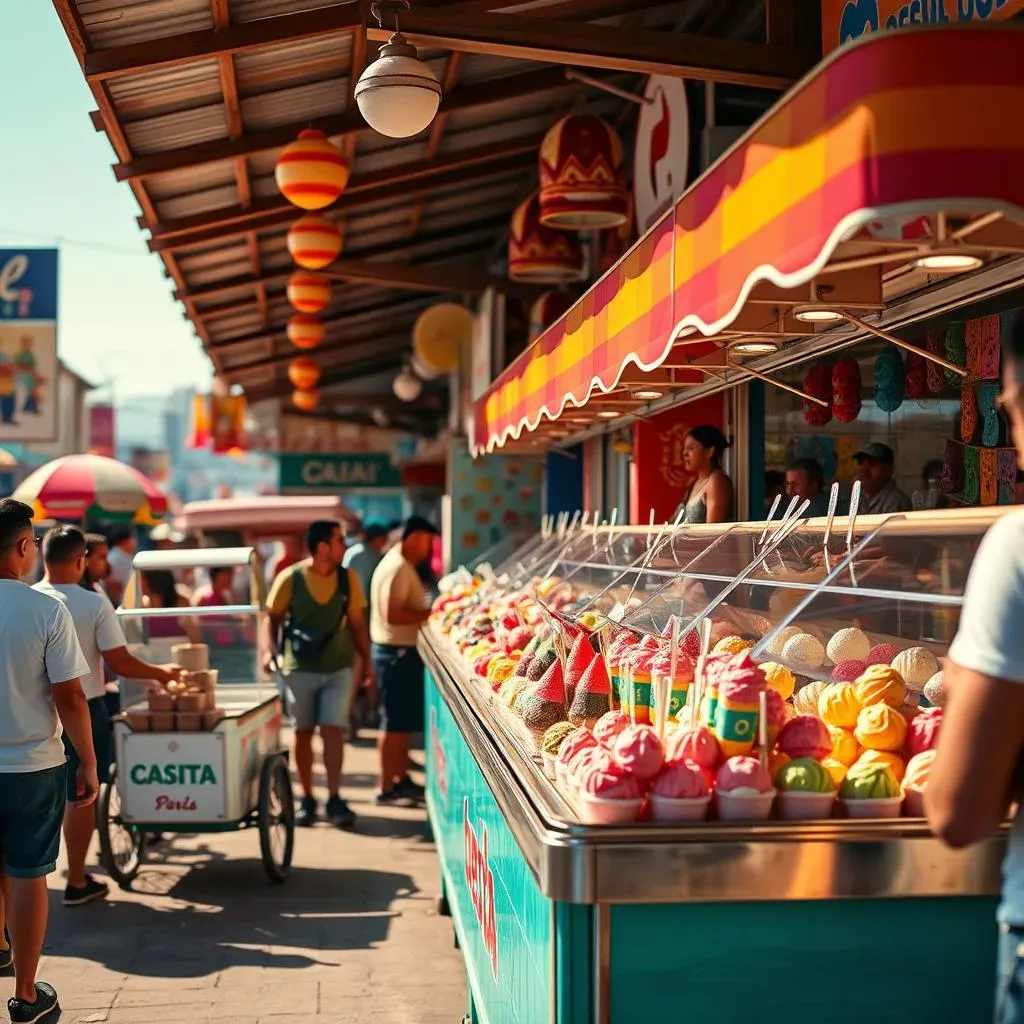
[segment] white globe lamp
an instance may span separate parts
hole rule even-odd
[[[427,65],[418,59],[417,51],[397,30],[380,50],[378,58],[365,69],[355,88],[355,97],[359,110],[369,126],[382,135],[393,138],[409,138],[425,130],[432,122],[438,111],[442,92],[440,83]]]
[[[422,391],[422,383],[408,368],[404,368],[393,381],[393,390],[396,397],[403,402],[413,402],[419,397]]]

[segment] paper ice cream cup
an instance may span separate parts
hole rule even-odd
[[[903,812],[904,816],[914,818],[921,818],[925,817],[924,803],[924,789],[916,786],[908,786],[903,791],[904,802],[903,807]]]
[[[714,726],[724,757],[748,754],[755,746],[758,714],[758,705],[750,703],[734,703],[728,699],[717,702]]]
[[[813,820],[830,818],[836,796],[836,792],[781,791],[777,797],[777,806],[778,816],[784,820]]]
[[[637,821],[644,798],[620,799],[609,799],[597,797],[585,792],[579,792],[578,797],[581,819],[588,824],[623,824]]]
[[[773,789],[765,793],[751,794],[719,792],[715,795],[719,819],[727,821],[762,821],[769,817],[777,791]]]
[[[660,796],[652,793],[649,797],[651,808],[651,814],[654,821],[666,823],[679,822],[700,821],[706,818],[712,794],[696,798],[672,798]]]
[[[887,798],[853,799],[840,801],[847,818],[872,819],[891,819],[900,817],[903,800],[902,796]]]

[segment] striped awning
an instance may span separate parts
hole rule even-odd
[[[788,94],[777,107],[686,191],[669,214],[570,310],[503,372],[475,406],[473,450],[490,451],[574,409],[615,393],[631,366],[633,375],[662,368],[675,347],[670,384],[688,384],[675,367],[696,363],[749,318],[752,302],[763,292],[807,302],[808,286],[833,272],[870,266],[877,270],[879,297],[882,267],[914,249],[914,230],[934,228],[936,216],[962,215],[979,226],[1002,220],[1024,223],[1024,122],[1013,114],[1024,100],[1024,34],[1014,29],[945,28],[879,34],[835,53]]]

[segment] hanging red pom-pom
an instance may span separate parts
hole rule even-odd
[[[831,374],[833,411],[837,420],[844,423],[853,422],[860,414],[862,402],[862,383],[859,365],[853,358],[846,356],[839,359],[834,366]]]
[[[804,400],[804,417],[806,422],[813,426],[823,426],[830,422],[832,415],[832,392],[829,368],[825,363],[811,365],[804,377],[803,390],[810,395],[828,402],[827,406],[821,406],[816,403]]]
[[[928,362],[919,354],[907,351],[905,362],[905,393],[907,398],[913,400],[922,400],[928,398],[930,393],[928,377]]]

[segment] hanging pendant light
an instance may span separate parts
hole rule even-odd
[[[411,371],[408,367],[404,367],[393,381],[393,392],[398,399],[404,402],[413,402],[419,397],[422,391],[422,383]]]
[[[288,367],[288,377],[294,388],[303,391],[310,391],[316,388],[320,377],[320,369],[316,362],[308,357],[300,357],[291,361]]]
[[[511,280],[543,284],[558,284],[582,281],[586,276],[586,264],[583,250],[577,236],[546,227],[541,223],[539,195],[535,192],[514,211],[510,226],[508,250],[508,275]]]
[[[286,292],[289,303],[301,314],[316,314],[323,310],[331,300],[331,284],[330,280],[318,274],[298,270],[289,277]]]
[[[364,70],[354,90],[354,94],[359,110],[369,126],[381,134],[393,138],[409,138],[425,130],[432,122],[438,111],[442,93],[441,85],[429,67],[419,59],[417,50],[405,40],[398,29],[398,10],[409,10],[408,0],[385,0],[370,7],[382,28],[381,6],[392,9],[395,17],[395,31],[387,42],[380,48],[378,58]]]

